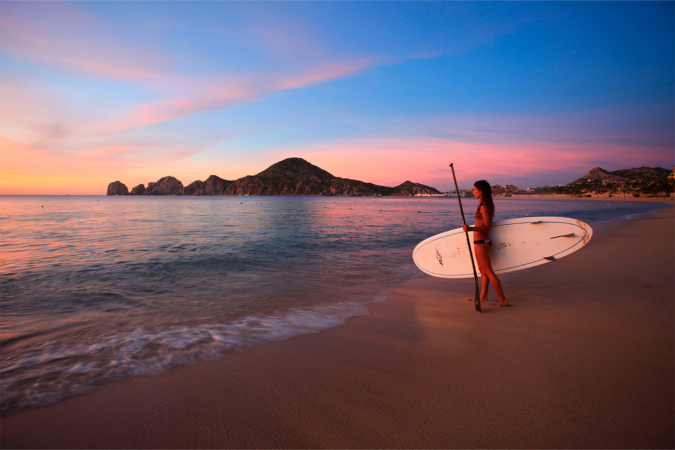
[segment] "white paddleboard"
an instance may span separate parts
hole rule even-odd
[[[575,219],[560,217],[528,217],[494,222],[488,234],[492,243],[490,253],[493,269],[498,274],[521,270],[551,262],[577,251],[587,244],[592,236],[592,228],[587,224]],[[418,244],[413,252],[413,260],[422,271],[432,276],[446,278],[468,278],[474,276],[465,233],[462,229],[458,228],[431,237]],[[475,260],[473,233],[469,232],[471,250]]]

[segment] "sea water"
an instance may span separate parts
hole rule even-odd
[[[426,276],[415,267],[411,255],[416,243],[430,236],[462,225],[457,198],[321,197],[31,196],[0,196],[0,347],[0,390],[2,415],[26,407],[50,403],[114,379],[163,371],[174,365],[221,357],[230,351],[338,326],[351,317],[368,313],[367,304],[383,300],[388,290],[402,281]],[[591,223],[625,218],[654,211],[662,205],[646,203],[497,199],[497,220],[526,216],[567,216]],[[477,206],[475,199],[463,199],[468,218]]]

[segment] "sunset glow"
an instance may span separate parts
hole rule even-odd
[[[284,158],[301,157],[337,176],[391,186],[410,180],[448,191],[452,184],[448,164],[454,162],[462,188],[483,177],[493,183],[514,184],[522,188],[571,182],[597,165],[609,170],[646,166],[670,168],[675,162],[675,10],[672,2],[477,3],[225,2],[3,2],[0,6],[0,194],[104,194],[108,183],[119,179],[130,188],[171,174],[186,184],[213,174],[229,180],[255,174]]]

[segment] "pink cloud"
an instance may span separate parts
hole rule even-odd
[[[154,91],[161,97],[158,101],[132,106],[118,118],[101,122],[95,126],[109,130],[122,130],[140,127],[229,107],[234,105],[257,100],[267,93],[282,90],[297,89],[353,75],[383,62],[370,58],[336,61],[325,55],[308,25],[293,26],[270,17],[270,27],[261,27],[258,21],[255,27],[261,41],[291,61],[296,60],[285,53],[294,52],[303,57],[292,64],[296,67],[283,72],[237,74],[214,74],[200,79],[173,73],[168,69],[169,60],[154,49],[139,49],[136,43],[127,42],[110,25],[65,4],[46,4],[39,9],[10,8],[0,20],[0,42],[5,52],[43,64],[106,80],[119,80],[130,81]]]
[[[262,88],[247,81],[233,82],[221,82],[207,81],[200,84],[193,81],[184,84],[173,98],[165,99],[156,102],[137,105],[132,110],[122,117],[109,123],[100,124],[103,128],[111,130],[123,130],[145,126],[220,109],[254,100],[256,96],[263,92]]]
[[[375,66],[379,63],[375,58],[361,58],[361,59],[350,61],[327,61],[317,66],[298,75],[291,76],[283,75],[278,75],[278,80],[274,82],[272,86],[276,90],[296,89],[351,76]]]
[[[211,147],[228,135],[225,131],[204,130],[200,133],[169,126],[160,133],[150,130],[109,131],[92,125],[91,120],[97,118],[86,115],[86,111],[72,111],[67,100],[53,94],[31,81],[5,77],[0,88],[1,99],[0,106],[0,148],[1,192],[5,194],[102,194],[109,182],[118,179],[133,185],[158,179],[170,173],[179,176],[182,180],[203,178],[213,170],[213,163],[190,163],[189,158]]]
[[[0,40],[3,50],[14,55],[49,65],[104,79],[131,81],[157,92],[164,98],[155,102],[135,106],[122,117],[102,125],[105,129],[118,130],[143,126],[215,110],[258,99],[261,95],[278,90],[296,89],[352,75],[378,64],[374,59],[363,58],[354,60],[336,61],[324,55],[307,25],[292,27],[273,18],[268,26],[261,27],[258,21],[255,26],[261,41],[273,47],[282,54],[292,50],[303,55],[303,61],[295,61],[296,68],[285,72],[240,74],[235,77],[227,74],[214,74],[206,78],[196,79],[168,71],[168,59],[152,49],[139,49],[137,43],[127,42],[119,36],[119,30],[112,29],[108,24],[65,4],[46,4],[38,9],[11,8],[0,20]],[[299,48],[312,49],[310,53],[298,52]],[[311,67],[304,67],[307,61],[311,61]]]
[[[128,44],[119,38],[118,34],[106,24],[80,12],[76,9],[64,4],[55,4],[43,3],[38,10],[33,9],[29,15],[19,8],[6,10],[0,21],[0,40],[3,50],[15,55],[42,63],[108,79],[135,80],[159,75],[166,66],[165,59],[150,49],[139,50],[137,45]]]
[[[370,58],[353,61],[340,61],[324,62],[299,74],[290,74],[261,75],[246,78],[226,76],[215,76],[203,81],[187,80],[183,83],[177,83],[178,77],[172,82],[165,80],[166,85],[175,85],[177,89],[165,91],[179,92],[177,96],[169,99],[137,106],[124,117],[111,123],[101,124],[102,127],[111,130],[122,130],[139,127],[213,111],[256,100],[267,94],[277,91],[297,89],[353,75],[374,66],[376,62]]]
[[[136,149],[138,147],[134,145],[118,145],[116,146],[109,146],[95,147],[87,151],[80,153],[80,156],[88,158],[94,157],[101,158],[99,157],[108,158],[114,155],[118,155],[123,154]]]

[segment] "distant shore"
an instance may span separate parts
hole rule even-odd
[[[651,202],[668,203],[675,204],[675,194],[672,194],[668,197],[635,197],[631,194],[616,194],[611,197],[607,194],[593,194],[592,197],[580,197],[564,194],[514,194],[510,197],[505,197],[501,196],[493,198],[500,199],[527,199],[538,200],[542,199],[555,200],[612,201]],[[383,199],[408,199],[412,198],[419,199],[436,199],[457,198],[454,194],[450,196],[381,196],[376,198]],[[335,195],[331,196],[313,195],[286,195],[292,197],[321,197],[360,198],[365,197],[360,195],[351,196],[349,195]],[[0,197],[9,197],[32,196],[36,197],[45,196],[52,196],[52,194],[0,194]],[[104,197],[107,195],[99,194],[54,194],[55,197],[69,196],[74,197],[92,196],[99,197]],[[143,198],[152,197],[187,197],[185,196],[170,195],[148,196],[120,196],[123,197],[139,197]],[[252,195],[245,198],[270,197],[268,198],[282,197],[285,195]],[[236,195],[215,195],[218,197],[244,197]],[[199,198],[211,196],[206,195],[202,196],[186,196]]]
[[[579,197],[566,194],[514,194],[510,197],[495,197],[501,199],[532,199],[561,200],[572,200],[595,201],[620,201],[643,202],[654,202],[675,204],[675,198],[672,193],[669,197],[647,197],[645,196],[635,197],[631,194],[594,194],[590,197]]]
[[[501,276],[513,308],[501,308],[492,302],[484,305],[482,314],[475,313],[471,301],[474,280],[449,280],[427,277],[405,282],[389,291],[384,302],[370,306],[370,315],[352,318],[343,326],[231,353],[219,360],[178,367],[162,374],[122,380],[48,406],[18,412],[2,418],[2,448],[534,448],[670,448],[674,446],[675,293],[673,288],[675,208],[631,220],[596,224],[592,241],[581,251],[546,265]]]

